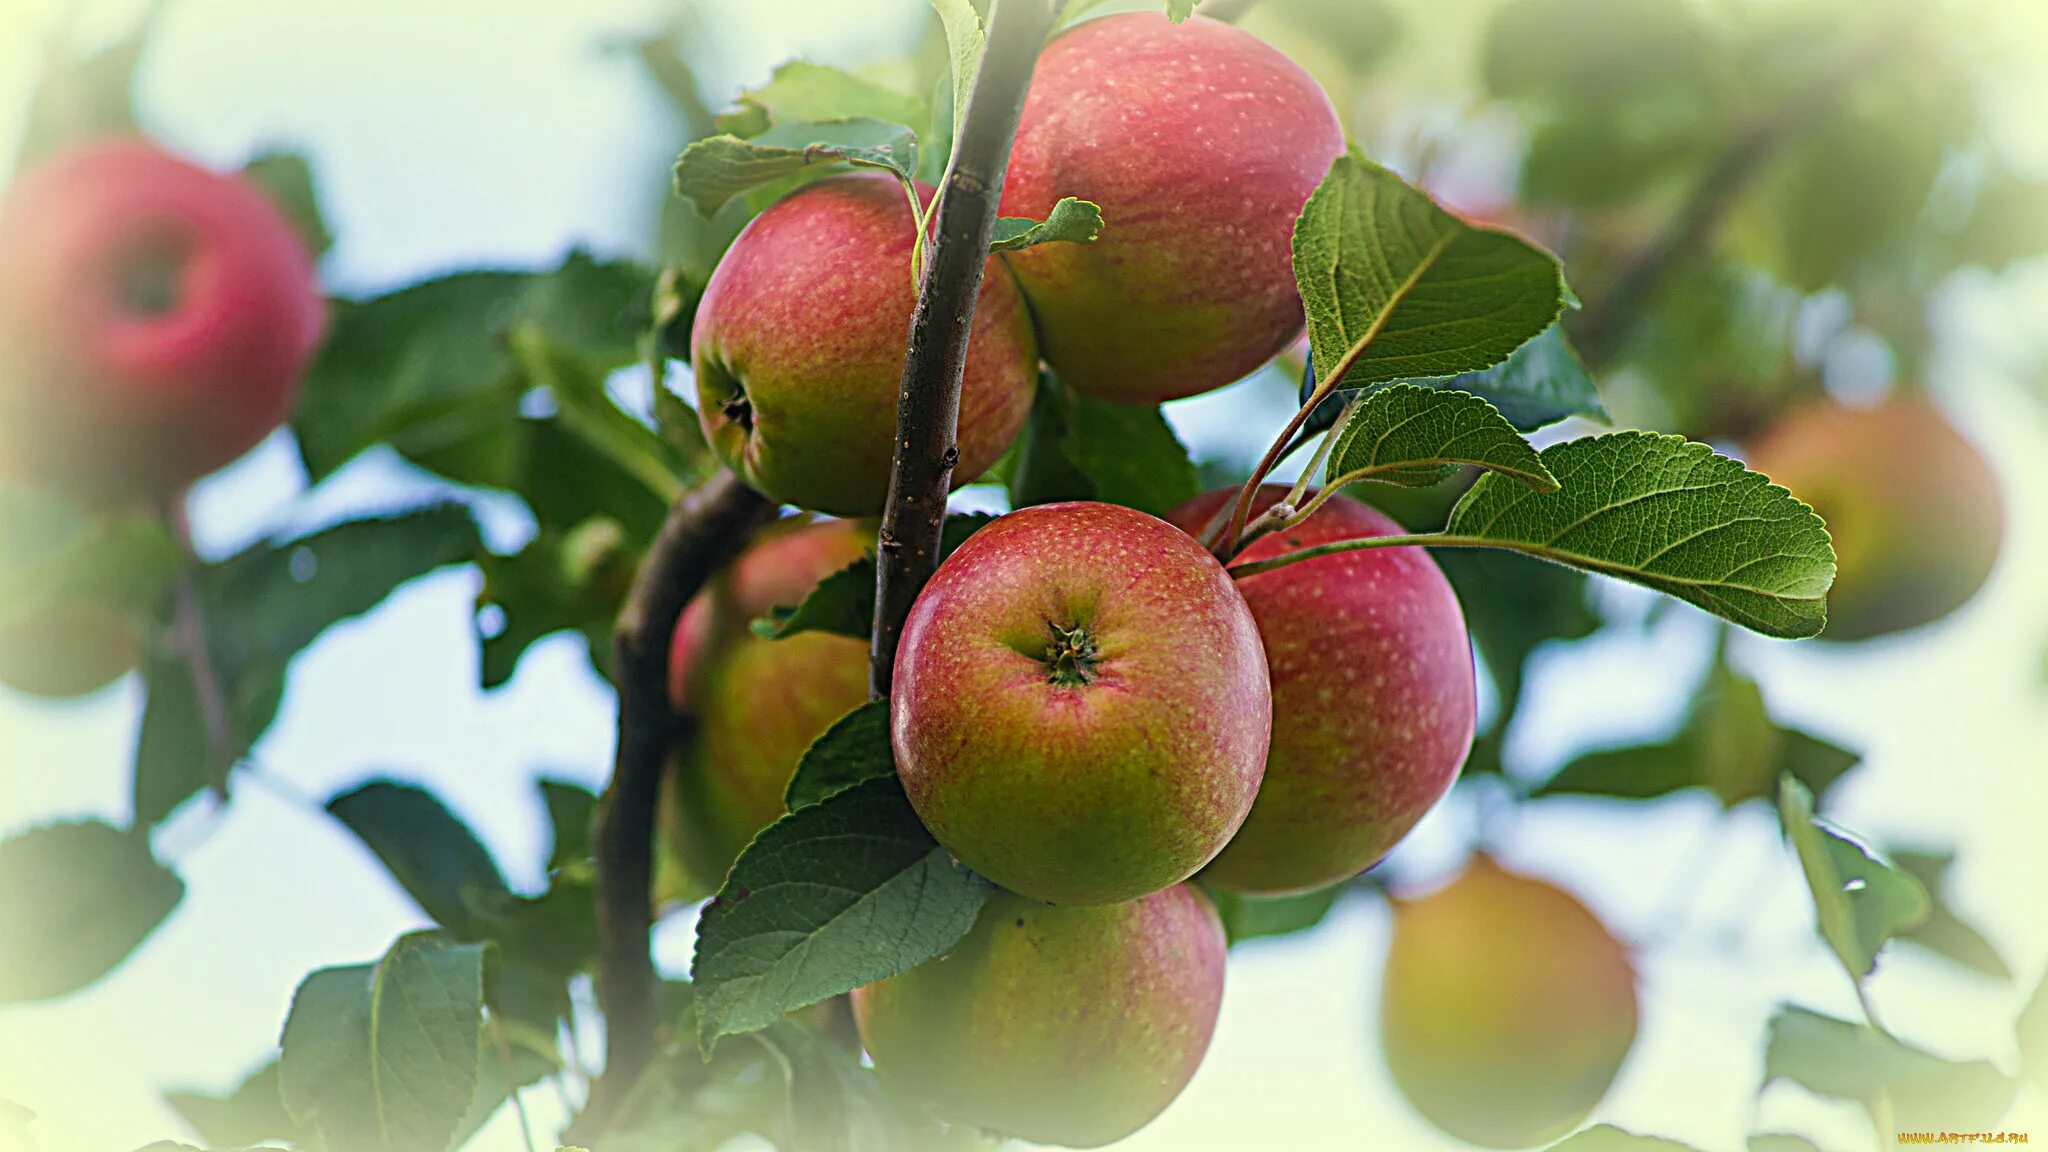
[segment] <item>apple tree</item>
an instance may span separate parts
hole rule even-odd
[[[1564,887],[1510,868],[1481,828],[1434,890],[1389,855],[1453,793],[1493,815],[1590,795],[1613,820],[1689,788],[1775,817],[1863,1014],[1849,1021],[1786,1002],[1764,1036],[1766,1077],[1864,1108],[1876,1133],[1997,1126],[2018,1089],[2014,1068],[1937,1057],[1887,1029],[1865,982],[1896,938],[2010,979],[1997,949],[1943,901],[1944,852],[1881,849],[1815,816],[1859,752],[1777,720],[1732,650],[1749,636],[1842,645],[1925,626],[1960,609],[1991,576],[2005,526],[1996,475],[1917,383],[1848,403],[1804,336],[1819,301],[1842,301],[1911,381],[1937,370],[1924,302],[1939,277],[2048,249],[2048,195],[1994,150],[1964,62],[1972,32],[1901,4],[1846,22],[1831,7],[1671,0],[1504,0],[1460,32],[1393,0],[936,1],[926,45],[884,74],[792,62],[729,102],[702,90],[680,34],[633,46],[689,128],[651,258],[457,271],[369,296],[324,296],[315,265],[329,238],[309,162],[283,153],[212,172],[139,134],[127,94],[137,38],[45,76],[0,224],[0,679],[15,693],[66,699],[132,675],[143,687],[128,819],[37,825],[0,842],[0,1007],[73,995],[144,946],[185,893],[151,838],[177,811],[231,803],[276,715],[293,658],[424,573],[473,566],[482,691],[502,687],[541,637],[577,633],[618,705],[608,786],[542,785],[552,838],[544,889],[518,892],[479,838],[430,790],[379,778],[322,800],[434,925],[310,974],[280,1011],[278,1050],[230,1095],[177,1095],[185,1146],[449,1152],[511,1105],[534,1147],[916,1149],[1115,1144],[1171,1106],[1211,1048],[1235,945],[1318,929],[1342,901],[1383,901],[1393,912],[1378,1041],[1396,1089],[1435,1128],[1484,1147],[1677,1148],[1655,1135],[1586,1127],[1638,1037],[1638,949]],[[1677,732],[1530,774],[1509,749],[1536,652],[1616,630],[1615,583],[1711,623],[1712,653]],[[434,477],[446,496],[201,560],[186,521],[189,488],[283,426],[314,490],[372,448]],[[1463,203],[1445,138],[1401,138],[1397,99],[1429,91],[1452,44],[1488,114],[1517,126],[1508,199]],[[1251,375],[1288,396],[1251,458],[1192,460],[1169,415]],[[480,491],[519,501],[537,528],[517,551],[489,547],[471,505]],[[649,944],[658,920],[695,915],[690,970],[658,971]],[[2048,1055],[2036,993],[2016,1070],[2040,1082]],[[533,1133],[523,1099],[553,1079],[565,1126]],[[1751,1147],[1812,1147],[1801,1135],[1757,1132]]]

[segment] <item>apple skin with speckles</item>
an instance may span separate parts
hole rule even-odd
[[[1838,560],[1838,576],[1827,597],[1828,619],[1819,639],[1842,642],[1861,641],[1928,625],[1961,608],[1985,585],[1997,563],[2004,530],[2003,503],[1996,476],[1982,455],[1932,405],[1921,399],[1895,398],[1863,409],[1824,399],[1791,410],[1764,431],[1749,455],[1749,464],[1814,507],[1826,523]]]
[[[1401,1094],[1432,1124],[1461,1140],[1489,1148],[1546,1146],[1578,1125],[1604,1097],[1632,1046],[1638,1026],[1638,989],[1629,950],[1580,901],[1553,884],[1507,871],[1481,854],[1449,885],[1424,897],[1394,900],[1392,937],[1382,982],[1381,1043],[1389,1070]]]
[[[873,551],[873,522],[788,520],[767,530],[689,602],[678,623],[670,652],[669,692],[674,707],[695,719],[694,736],[683,749],[676,779],[662,805],[671,840],[694,888],[716,883],[741,846],[785,812],[784,793],[806,748],[831,725],[868,699],[868,645],[860,639],[811,631],[772,641],[752,633],[750,623],[778,607],[795,606],[820,581]]]
[[[194,480],[244,455],[287,418],[327,317],[310,255],[280,210],[247,180],[203,169],[137,137],[77,144],[24,172],[0,201],[0,452],[28,480],[102,506],[169,499]]]
[[[749,223],[714,270],[693,321],[692,354],[700,422],[715,453],[750,485],[773,500],[835,515],[866,516],[881,512],[889,482],[900,385],[916,292],[909,263],[916,234],[907,195],[891,174],[865,172],[831,177],[792,192]],[[1029,314],[1006,267],[991,257],[977,300],[960,402],[955,487],[975,480],[999,459],[1024,423],[1036,385],[1038,352]],[[928,202],[934,190],[920,183],[918,194]]]
[[[912,803],[934,835],[966,865],[1005,888],[1054,905],[1107,904],[1153,893],[1189,877],[1216,854],[1244,820],[1263,774],[1271,715],[1266,663],[1250,611],[1220,564],[1185,533],[1145,513],[1114,505],[1082,502],[1033,506],[1000,518],[972,536],[942,564],[907,616],[894,669],[891,724],[898,771]]]
[[[1259,628],[1271,672],[1274,734],[1264,783],[1245,826],[1203,874],[1203,881],[1228,890],[1261,894],[1297,893],[1339,881],[1376,865],[1451,787],[1471,746],[1476,722],[1475,669],[1463,613],[1450,584],[1424,548],[1407,547],[1357,551],[1307,560],[1237,582]],[[1360,501],[1336,494],[1302,525],[1255,540],[1236,560],[1259,560],[1338,540],[1402,533],[1397,523]],[[1197,535],[1237,489],[1207,493],[1169,514],[1170,521]],[[1265,485],[1255,497],[1254,516],[1287,494],[1285,486]]]
[[[1282,53],[1229,24],[1197,16],[1177,26],[1160,12],[1110,15],[1075,25],[1046,46],[1027,96],[1000,203],[1001,214],[1043,219],[1061,197],[1078,197],[1100,206],[1105,228],[1095,242],[1051,244],[1004,254],[1030,301],[1046,360],[1069,386],[1114,402],[1150,403],[1197,394],[1243,378],[1282,351],[1303,329],[1303,315],[1292,264],[1292,227],[1306,200],[1346,145],[1332,104],[1311,76]]]
[[[1176,885],[1138,900],[1103,907],[1057,908],[1002,891],[992,894],[971,932],[943,957],[853,993],[854,1016],[877,1072],[893,1089],[951,1120],[1034,1143],[1096,1148],[1120,1140],[1156,1118],[1184,1089],[1207,1050],[1220,1011],[1227,941],[1209,900],[1189,885]]]

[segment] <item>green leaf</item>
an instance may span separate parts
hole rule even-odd
[[[535,272],[473,271],[430,280],[370,300],[333,302],[329,335],[304,384],[292,425],[310,478],[322,480],[371,445],[389,442],[404,458],[454,480],[495,487],[510,487],[522,477],[528,446],[520,405],[532,386],[515,362],[506,335],[523,321],[537,324],[553,341],[608,369],[634,362],[645,326],[653,273],[630,263],[601,263],[578,251],[556,269]]]
[[[1349,881],[1310,892],[1278,897],[1252,896],[1208,888],[1207,893],[1219,912],[1229,943],[1233,946],[1246,940],[1295,934],[1315,927],[1321,923],[1349,888]]]
[[[515,1089],[527,1086],[560,1069],[559,1059],[508,1043],[502,1050],[490,1030],[494,1022],[502,1029],[504,1023],[488,1021],[479,1039],[477,1080],[470,1104],[457,1124],[448,1146],[452,1148],[470,1148],[472,1138],[512,1096]],[[552,1032],[545,1038],[552,1043]]]
[[[1549,1152],[1697,1152],[1691,1145],[1663,1138],[1639,1135],[1609,1124],[1600,1124],[1579,1132],[1551,1146]]]
[[[893,775],[860,784],[786,816],[759,834],[740,856],[700,922],[692,976],[697,990],[699,1042],[707,1053],[720,1037],[762,1029],[788,1012],[906,971],[943,953],[968,932],[988,894],[989,884],[962,866],[928,834]]]
[[[693,142],[683,151],[674,168],[675,193],[695,203],[701,215],[710,216],[735,196],[772,181],[782,179],[811,166],[844,162],[861,167],[886,169],[908,180],[917,170],[916,133],[902,125],[864,118],[813,123],[797,122],[781,124],[749,141],[727,134]]]
[[[428,791],[417,787],[378,779],[329,800],[325,809],[352,832],[377,856],[390,874],[432,920],[467,940],[482,935],[481,911],[492,904],[509,901],[512,892],[487,849],[468,827]]]
[[[1175,23],[1182,23],[1191,17],[1197,4],[1197,0],[1167,0],[1166,9],[1170,20]]]
[[[1786,1079],[1819,1096],[1859,1103],[1874,1111],[1882,1097],[1897,1129],[1905,1131],[1990,1129],[2010,1106],[2017,1084],[1986,1061],[1949,1062],[1867,1027],[1791,1006],[1782,1006],[1770,1020],[1765,1057],[1765,1082]]]
[[[182,881],[153,858],[145,832],[121,830],[99,821],[42,826],[0,842],[0,909],[4,909],[5,931],[0,933],[0,1004],[53,999],[88,986],[116,968],[170,915],[185,893]]]
[[[478,910],[482,919],[476,938],[493,938],[501,947],[503,957],[494,994],[502,996],[505,1002],[492,1007],[539,1025],[547,1026],[568,1007],[562,980],[589,968],[597,955],[595,869],[582,864],[554,876],[547,892],[537,897],[497,897]]]
[[[386,1152],[393,1148],[431,1152],[449,1148],[477,1092],[487,944],[456,944],[433,932],[402,936],[378,963],[317,970],[299,986],[282,1034],[281,1087],[286,1106],[299,1125],[322,1140],[329,1152]]]
[[[786,1122],[788,1103],[788,1068],[780,1053],[763,1043],[726,1044],[707,1061],[694,1051],[672,1051],[660,1057],[625,1096],[620,1112],[598,1132],[585,1134],[571,1128],[570,1137],[589,1140],[601,1152],[720,1152],[742,1136],[778,1134]]]
[[[281,210],[311,255],[317,258],[326,254],[335,242],[326,222],[309,162],[303,156],[293,153],[273,151],[264,153],[249,162],[243,170],[243,176],[258,185]]]
[[[752,1037],[778,1055],[787,1076],[787,1148],[841,1152],[898,1152],[918,1146],[907,1141],[875,1072],[860,1063],[857,1050],[828,1039],[809,1028],[787,1019],[775,1022]]]
[[[1511,549],[1651,587],[1765,635],[1794,638],[1818,634],[1825,622],[1825,595],[1835,575],[1835,556],[1821,518],[1782,488],[1704,445],[1649,432],[1623,432],[1557,444],[1540,454],[1561,489],[1541,494],[1499,476],[1482,476],[1454,510],[1446,530],[1450,536]]]
[[[1306,205],[1293,233],[1294,266],[1307,317],[1312,353],[1321,384],[1356,389],[1395,380],[1449,376],[1495,366],[1553,323],[1563,306],[1564,280],[1557,259],[1511,234],[1472,227],[1390,172],[1355,156],[1341,156]]]
[[[949,70],[952,78],[953,138],[957,139],[960,124],[965,115],[984,46],[984,30],[981,17],[969,0],[929,0],[939,17],[947,46]]]
[[[230,740],[226,763],[211,762],[211,739],[188,662],[178,653],[160,655],[144,670],[149,692],[136,752],[133,794],[137,824],[154,825],[202,787],[225,777],[228,768],[254,745],[275,717],[291,661],[334,625],[372,611],[403,584],[446,566],[470,561],[483,550],[473,515],[461,505],[445,504],[391,516],[350,521],[300,537],[258,544],[199,573],[198,594],[208,642],[207,654],[225,700]]]
[[[1749,1136],[1747,1143],[1747,1152],[1821,1152],[1820,1148],[1805,1137],[1789,1133],[1759,1133]]]
[[[1328,482],[1333,486],[1360,480],[1376,480],[1412,487],[1425,487],[1446,480],[1459,466],[1470,465],[1500,473],[1540,492],[1557,491],[1558,485],[1533,447],[1485,400],[1471,394],[1401,383],[1380,389],[1363,398],[1351,417],[1334,434],[1336,438],[1327,463]]]
[[[1810,792],[1795,780],[1785,779],[1780,790],[1780,820],[1796,851],[1814,899],[1819,932],[1857,982],[1872,971],[1883,943],[1926,922],[1933,906],[1927,890],[1909,873],[1873,858],[1861,846],[1815,821]]]
[[[777,639],[814,630],[866,640],[871,635],[876,579],[875,561],[870,556],[824,578],[794,609],[775,608],[765,617],[751,622],[752,631],[765,638]],[[967,537],[996,518],[991,514],[949,514],[942,528],[941,560],[950,555]]]
[[[872,558],[866,558],[826,577],[793,608],[774,608],[767,616],[751,621],[752,631],[765,638],[778,639],[810,631],[818,631],[864,639],[871,635],[875,596],[876,568]]]
[[[644,477],[634,475],[561,417],[522,420],[518,433],[523,445],[520,468],[510,485],[528,504],[543,532],[566,538],[589,531],[614,531],[617,546],[636,552],[644,550],[667,515],[668,502],[657,496]],[[597,530],[590,527],[598,521],[610,522],[612,529]],[[588,571],[599,556],[578,561]],[[592,548],[598,541],[586,539],[581,548]],[[693,468],[693,477],[706,473]],[[669,439],[672,452],[680,452]],[[695,427],[694,411],[689,418]]]
[[[848,788],[875,779],[896,774],[890,737],[890,707],[885,699],[864,704],[836,722],[812,743],[804,754],[786,790],[786,805],[791,811],[817,804]]]
[[[1546,641],[1581,639],[1596,630],[1602,621],[1588,603],[1585,588],[1587,580],[1582,573],[1511,552],[1455,549],[1438,551],[1433,556],[1452,583],[1465,612],[1468,627],[1498,691],[1500,718],[1492,730],[1496,735],[1505,731],[1519,705],[1525,667],[1531,653]]]
[[[543,638],[565,630],[582,633],[593,667],[608,678],[613,629],[638,556],[628,551],[624,534],[614,520],[594,518],[564,535],[545,529],[513,556],[486,554],[478,558],[484,581],[477,600],[476,632],[480,647],[479,673],[482,687],[489,691],[509,682],[526,650]]]
[[[153,613],[180,562],[180,547],[159,519],[133,514],[95,515],[54,494],[24,487],[0,487],[0,629],[27,619],[53,602],[87,600],[141,617]]]
[[[1001,217],[996,222],[990,246],[991,252],[1015,251],[1042,244],[1058,242],[1090,243],[1099,235],[1104,225],[1099,207],[1093,203],[1072,197],[1064,197],[1056,203],[1043,222],[1019,217]]]
[[[758,135],[772,125],[794,122],[824,122],[862,118],[893,124],[914,125],[925,123],[931,115],[923,100],[839,69],[805,61],[790,61],[776,68],[767,84],[741,93],[738,110],[718,116],[717,131],[744,137]]]
[[[245,1078],[232,1092],[223,1097],[193,1092],[167,1092],[165,1100],[210,1147],[242,1147],[272,1140],[297,1141],[300,1137],[298,1127],[284,1107],[280,1087],[279,1062],[273,1058]]]
[[[2048,975],[2040,982],[2015,1022],[2015,1034],[2021,1058],[2021,1070],[2043,1093],[2048,1093]]]
[[[1932,853],[1893,848],[1888,854],[1893,863],[1920,882],[1929,894],[1932,906],[1928,919],[1918,927],[1904,932],[1900,938],[1951,960],[1967,968],[1999,980],[2012,980],[2013,974],[1991,942],[1977,929],[1959,916],[1946,899],[1946,875],[1955,858],[1955,852]]]
[[[30,1128],[37,1115],[31,1110],[5,1099],[0,1099],[0,1147],[18,1149],[22,1152],[34,1152],[37,1146],[30,1133]]]
[[[1753,799],[1772,799],[1779,778],[1797,779],[1815,798],[1825,794],[1837,779],[1861,760],[1858,754],[1802,732],[1780,726],[1770,716],[1756,682],[1718,661],[1693,701],[1687,720],[1673,739],[1661,744],[1595,751],[1569,762],[1534,793],[1537,797],[1575,793],[1637,800],[1658,797],[1689,787],[1708,787],[1727,809]]]
[[[1521,431],[1531,431],[1571,416],[1585,416],[1605,421],[1609,419],[1594,379],[1570,344],[1561,324],[1555,323],[1517,349],[1506,361],[1490,368],[1424,383],[1477,395],[1494,405],[1509,424]]]
[[[580,784],[552,779],[542,779],[538,783],[548,815],[551,832],[551,843],[547,864],[550,873],[591,859],[591,831],[598,801],[595,793]]]
[[[599,456],[638,482],[665,508],[680,496],[695,464],[688,454],[662,438],[653,427],[621,408],[606,388],[606,368],[552,341],[533,322],[521,322],[508,335],[526,380],[551,394],[558,410],[554,423],[582,440]]]
[[[1049,375],[1041,378],[1030,419],[1016,449],[1016,465],[1008,482],[1014,508],[1065,500],[1099,500],[1162,515],[1200,492],[1193,463],[1157,406],[1125,405],[1073,392]]]

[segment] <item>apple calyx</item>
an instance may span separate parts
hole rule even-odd
[[[753,427],[752,406],[744,391],[739,391],[722,403],[721,411],[725,418],[744,431],[752,432]]]
[[[1094,642],[1082,625],[1065,628],[1048,620],[1052,638],[1046,648],[1044,662],[1048,669],[1048,682],[1061,687],[1084,687],[1094,680],[1098,651]]]
[[[124,313],[137,319],[150,320],[168,317],[178,310],[184,294],[184,273],[190,254],[187,245],[171,238],[158,238],[138,248],[116,273],[116,296]]]

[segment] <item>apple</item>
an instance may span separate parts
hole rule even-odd
[[[1068,385],[1114,402],[1151,403],[1201,393],[1242,378],[1289,346],[1305,323],[1291,262],[1294,218],[1346,146],[1336,113],[1317,83],[1285,55],[1229,24],[1197,16],[1177,26],[1159,12],[1108,15],[1076,25],[1048,43],[1026,98],[1000,203],[1001,214],[1042,219],[1061,197],[1080,197],[1101,207],[1105,228],[1091,244],[1051,244],[1004,254],[1030,302],[1046,360]]]
[[[1103,904],[1136,898],[1182,881],[1210,860],[1245,819],[1263,771],[1271,717],[1266,665],[1250,611],[1220,564],[1187,535],[1150,515],[1119,506],[1082,502],[1033,506],[1001,517],[972,536],[941,565],[908,614],[894,668],[891,727],[898,772],[912,803],[934,835],[968,866],[1007,889],[1053,904]]]
[[[792,521],[770,528],[690,601],[680,618],[671,647],[669,687],[672,705],[695,720],[694,738],[682,749],[663,808],[673,843],[692,882],[715,884],[740,848],[785,811],[784,793],[805,750],[830,726],[868,699],[868,645],[859,639],[813,631],[773,640],[754,635],[749,624],[777,607],[795,606],[820,580],[861,559],[874,545],[873,525],[844,520]]]
[[[1857,641],[1927,625],[1963,606],[1985,584],[1997,562],[2003,533],[2003,509],[1997,479],[1987,462],[1934,407],[1921,399],[1897,398],[1863,409],[1825,400],[1792,409],[1763,433],[1749,454],[1749,464],[1812,505],[1825,521],[1837,553],[1837,578],[1828,598],[1828,620],[1822,640]]]
[[[0,684],[31,695],[62,700],[90,694],[108,686],[136,667],[140,657],[140,637],[136,624],[119,608],[88,598],[61,598],[0,631]]]
[[[692,331],[692,358],[701,424],[717,455],[750,485],[774,500],[837,515],[862,516],[880,513],[889,485],[900,386],[916,290],[909,265],[916,232],[906,194],[894,176],[867,172],[826,178],[790,194],[749,223],[717,266],[699,304]],[[1035,391],[1038,355],[1031,322],[1015,283],[1000,262],[991,258],[978,296],[960,400],[955,487],[973,481],[996,462],[1021,428]],[[919,195],[928,201],[934,190],[920,183]]]
[[[1381,1040],[1389,1071],[1402,1094],[1428,1121],[1456,1138],[1486,1147],[1517,1148],[1549,1143],[1578,1125],[1604,1096],[1633,1043],[1639,1018],[1636,977],[1627,948],[1576,898],[1547,882],[1511,873],[1481,854],[1448,886],[1424,898],[1394,901],[1392,938],[1382,983]]]
[[[1002,891],[992,894],[971,931],[945,956],[851,994],[856,1023],[877,1072],[894,1091],[926,1104],[945,1119],[1035,1143],[1094,1148],[1122,1139],[1150,1122],[1176,1098],[1197,1069],[1208,1047],[1219,1013],[1225,970],[1226,939],[1215,910],[1195,888],[1178,884],[1135,901],[1099,907],[1057,908]]]
[[[1257,623],[1270,670],[1273,701],[1272,743],[1264,782],[1246,824],[1203,874],[1203,881],[1233,891],[1268,895],[1304,891],[1342,880],[1374,866],[1451,787],[1472,744],[1476,722],[1475,667],[1462,611],[1450,584],[1424,548],[1406,547],[1352,552],[1300,562],[1236,582]],[[1238,558],[1253,561],[1332,541],[1403,533],[1399,525],[1373,507],[1337,494],[1300,526],[1254,541]],[[1238,493],[1232,488],[1209,492],[1169,514],[1171,521],[1196,536]],[[1276,503],[1288,489],[1267,484],[1256,494],[1254,515]]]
[[[324,325],[325,309],[309,254],[283,215],[258,189],[240,178],[208,172],[141,139],[117,139],[76,146],[27,171],[0,202],[0,436],[29,478],[98,501],[167,496],[243,455],[285,420]]]

